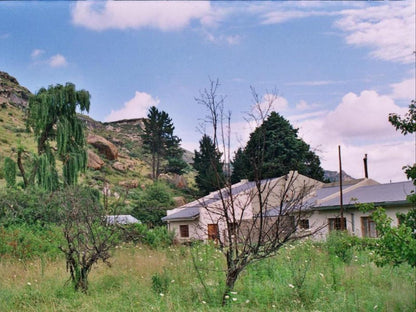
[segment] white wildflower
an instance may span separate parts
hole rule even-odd
[[[232,299],[233,301],[237,301],[237,298],[233,297]]]
[[[160,296],[163,297],[165,295],[162,293],[160,293]]]
[[[378,305],[375,305],[373,308],[375,311],[378,307]]]
[[[292,284],[288,284],[288,285],[290,288],[294,288],[296,287]]]
[[[176,280],[171,280],[171,283],[174,283],[175,281]]]
[[[26,285],[31,286],[31,283],[29,282],[26,283],[28,284]]]
[[[206,301],[202,301],[203,304],[206,304]]]
[[[319,273],[319,274],[323,279],[324,275],[323,273]]]
[[[238,293],[234,291],[233,291],[229,293],[232,293],[230,294],[236,295]]]
[[[228,299],[229,299],[229,296],[227,295],[223,298]]]
[[[251,301],[247,299],[245,302],[247,304]]]

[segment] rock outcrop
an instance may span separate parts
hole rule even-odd
[[[17,79],[5,72],[0,71],[0,104],[8,103],[17,107],[22,108],[26,108],[27,106],[28,100],[31,94],[31,92],[26,88],[20,85]]]
[[[103,155],[108,159],[111,160],[116,160],[118,157],[118,151],[115,145],[99,135],[89,134],[87,138],[87,143],[92,145],[93,146]]]
[[[104,164],[104,162],[97,154],[90,150],[88,150],[88,160],[87,167],[92,169],[94,170],[98,170],[102,168]]]

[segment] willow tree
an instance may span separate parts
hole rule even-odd
[[[67,83],[64,85],[49,86],[48,89],[41,88],[38,93],[33,96],[29,99],[27,125],[33,129],[37,142],[38,157],[36,163],[36,175],[38,184],[46,189],[53,190],[57,188],[58,184],[58,175],[56,167],[56,156],[63,164],[63,178],[65,185],[76,185],[78,174],[85,170],[87,162],[86,143],[83,123],[77,117],[77,110],[81,112],[89,112],[90,100],[90,93],[84,90],[76,91],[74,83]]]

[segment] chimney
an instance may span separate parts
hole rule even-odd
[[[368,171],[367,158],[367,154],[365,154],[365,157],[363,159],[364,164],[364,168],[365,178],[368,179]]]

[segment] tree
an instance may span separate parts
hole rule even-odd
[[[237,151],[234,162],[238,164],[233,171],[232,180],[236,182],[237,178],[246,178],[250,180],[268,178],[281,176],[292,170],[296,170],[300,173],[312,178],[322,181],[324,172],[320,165],[320,160],[310,148],[311,147],[298,137],[298,129],[293,128],[291,124],[286,119],[276,112],[271,112],[265,121],[250,134],[250,137],[244,150]],[[262,165],[255,171],[251,170],[252,166],[256,164]],[[256,178],[254,174],[260,175]]]
[[[308,218],[310,211],[307,200],[317,185],[310,179],[303,179],[296,171],[290,171],[292,162],[284,163],[291,156],[296,158],[295,151],[291,150],[281,154],[278,148],[286,148],[291,142],[302,149],[298,152],[307,155],[308,145],[296,137],[296,131],[282,118],[276,113],[269,114],[269,110],[273,101],[276,97],[272,97],[266,108],[257,101],[254,107],[256,113],[250,114],[261,127],[251,136],[246,153],[249,166],[245,167],[247,176],[252,177],[252,182],[247,182],[233,187],[230,181],[226,181],[224,187],[213,194],[215,201],[221,203],[214,207],[210,205],[210,201],[199,203],[204,208],[203,212],[214,226],[220,224],[225,228],[223,233],[210,233],[208,228],[208,236],[214,237],[219,249],[225,257],[225,285],[222,298],[222,305],[226,304],[228,298],[238,278],[248,265],[256,261],[277,255],[278,250],[288,243],[312,235],[322,228],[310,232],[300,231],[301,220]],[[206,153],[209,158],[207,162],[215,176],[216,181],[221,181],[220,171],[215,169],[217,153]],[[309,165],[308,161],[295,159],[294,164],[298,165],[302,164],[305,168]],[[215,142],[210,143],[210,148],[215,151],[220,151],[219,146]],[[279,137],[279,129],[274,127],[276,123],[287,131]],[[245,164],[246,159],[238,156],[239,163],[234,160],[234,165]],[[224,127],[220,126],[220,137],[223,141],[227,139],[223,131]],[[272,156],[278,157],[278,162],[272,160]],[[242,155],[242,149],[235,154]],[[310,156],[309,161],[317,161]],[[222,147],[230,146],[223,142]],[[217,107],[214,102],[212,107]],[[219,126],[213,123],[213,127]],[[289,135],[287,141],[285,135]],[[195,261],[194,266],[198,269]],[[246,187],[245,191],[240,191]]]
[[[199,151],[195,151],[194,162],[193,166],[197,172],[195,180],[201,195],[206,195],[213,191],[217,190],[223,187],[225,183],[225,177],[223,171],[223,165],[221,161],[222,154],[218,151],[212,139],[208,135],[204,135],[199,143],[200,145]]]
[[[181,157],[183,153],[180,152],[180,140],[177,136],[173,135],[174,127],[171,119],[167,113],[163,111],[159,111],[154,105],[149,110],[147,117],[148,117],[144,122],[144,127],[143,134],[141,135],[144,147],[151,155],[152,179],[157,180],[161,172],[162,161],[170,157],[175,158]]]
[[[108,225],[105,218],[106,210],[99,202],[98,192],[87,188],[75,187],[69,187],[60,192],[60,196],[61,200],[60,204],[63,212],[63,231],[66,243],[65,246],[59,246],[59,249],[65,254],[67,270],[69,271],[71,280],[76,291],[88,292],[88,276],[94,264],[101,260],[109,266],[108,260],[111,256],[110,251],[117,243],[117,225]]]
[[[72,185],[76,184],[79,173],[85,170],[87,162],[86,143],[84,133],[84,125],[77,117],[77,109],[82,112],[89,112],[90,100],[90,95],[86,90],[75,91],[75,85],[68,82],[65,86],[61,85],[51,86],[47,89],[41,88],[37,94],[29,98],[27,122],[27,126],[33,129],[37,142],[38,158],[34,167],[37,178],[37,183],[45,189],[53,190],[58,187],[58,176],[56,168],[55,154],[63,164],[62,174],[65,185]]]
[[[377,248],[375,248],[376,262],[379,265],[391,264],[396,265],[406,262],[410,265],[416,267],[416,210],[414,207],[406,214],[402,213],[396,214],[401,223],[396,227],[391,226],[392,220],[387,215],[384,209],[377,207],[372,214],[372,218],[376,224],[379,239],[377,243]],[[396,114],[390,114],[388,118],[390,123],[398,130],[399,130],[405,135],[416,132],[416,103],[414,99],[409,106],[409,112],[403,117]],[[416,164],[403,167],[408,178],[412,180],[414,185],[416,185]],[[413,193],[407,196],[407,199],[414,204],[416,203],[416,194]],[[363,206],[364,210],[375,209],[371,205],[368,207]]]
[[[409,111],[402,117],[394,113],[389,114],[388,121],[397,129],[395,130],[400,130],[403,135],[411,134],[416,132],[416,100],[412,100],[409,106]],[[413,182],[416,186],[416,164],[408,165],[402,168],[404,169],[408,179],[412,179]],[[415,194],[409,199],[416,203],[416,196]]]

